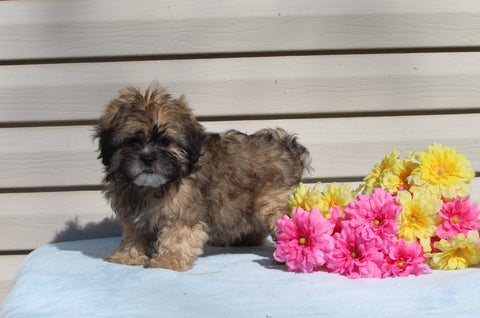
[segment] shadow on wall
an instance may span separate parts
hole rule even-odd
[[[51,243],[56,243],[68,241],[73,241],[89,239],[119,236],[121,235],[121,228],[118,222],[115,217],[106,218],[100,222],[91,222],[83,226],[79,224],[78,216],[75,219],[67,222],[64,230],[57,233]]]

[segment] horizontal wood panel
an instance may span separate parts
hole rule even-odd
[[[115,97],[119,89],[127,85],[145,88],[153,80],[157,80],[175,95],[185,94],[198,116],[231,116],[285,114],[312,114],[384,111],[412,111],[480,108],[480,53],[438,53],[434,54],[352,55],[221,59],[212,59],[136,62],[7,66],[0,67],[0,122],[56,121],[61,120],[95,120],[111,98]]]
[[[0,212],[0,223],[2,228],[1,235],[0,250],[17,250],[32,249],[56,241],[62,241],[120,235],[120,230],[113,216],[113,212],[99,191],[80,191],[78,192],[57,192],[0,194],[0,200],[2,208]]]
[[[72,126],[68,127],[60,127],[13,129],[0,129],[0,186],[5,188],[18,187],[63,186],[74,185],[91,185],[100,183],[102,170],[101,166],[97,159],[96,147],[92,139],[93,127],[87,126]]]
[[[474,46],[480,44],[480,4],[474,0],[465,0],[450,2],[404,0],[383,2],[372,0],[357,2],[347,1],[315,0],[303,1],[301,5],[290,1],[255,0],[222,2],[205,0],[131,1],[126,0],[82,1],[0,1],[0,59],[20,59],[140,55],[248,52],[379,48]]]
[[[288,131],[297,133],[301,142],[307,146],[312,154],[314,171],[310,177],[327,178],[361,177],[367,174],[378,161],[395,148],[403,150],[420,151],[433,142],[439,142],[452,147],[457,147],[472,163],[477,172],[480,166],[480,125],[480,114],[463,115],[413,116],[312,119],[211,122],[204,123],[208,130],[218,132],[233,128],[249,133],[265,127],[283,127]],[[0,188],[56,186],[98,185],[102,177],[102,167],[97,159],[96,146],[91,138],[92,126],[72,126],[70,127],[14,128],[0,129]]]
[[[2,227],[0,234],[0,250],[16,250],[33,249],[55,241],[61,241],[120,235],[121,231],[113,216],[113,212],[99,191],[80,191],[78,192],[28,193],[8,194],[0,194],[0,223]],[[480,178],[476,178],[472,183],[471,201],[480,204]],[[358,182],[351,183],[353,189],[357,187]],[[326,184],[322,184],[319,189],[323,189]]]

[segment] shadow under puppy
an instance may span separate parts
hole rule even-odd
[[[306,148],[299,144],[294,136],[281,129],[263,129],[250,136],[233,130],[219,134],[206,132],[193,115],[183,96],[175,100],[154,82],[145,92],[130,86],[121,90],[118,98],[112,100],[101,117],[96,132],[99,142],[100,157],[105,167],[105,193],[120,221],[123,232],[120,248],[105,259],[111,262],[133,265],[141,265],[185,271],[191,268],[197,256],[201,255],[205,244],[217,246],[248,245],[262,244],[268,235],[276,236],[276,219],[289,212],[288,198],[300,181],[304,170],[308,168],[309,154]]]

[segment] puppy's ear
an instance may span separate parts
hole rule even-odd
[[[116,115],[119,110],[122,106],[122,102],[118,99],[112,99],[106,108],[105,111],[99,120],[99,123],[96,128],[96,133],[94,137],[99,139],[99,153],[98,159],[102,159],[102,163],[107,167],[110,165],[111,159],[113,154],[117,148],[114,144],[113,140],[114,134],[114,124]]]
[[[186,149],[188,156],[189,163],[189,167],[192,168],[194,164],[196,164],[201,154],[201,151],[207,135],[203,127],[199,123],[194,123],[194,127],[191,128],[187,137],[187,141],[188,145],[187,145]]]
[[[111,159],[116,149],[113,144],[113,130],[107,129],[97,128],[97,132],[95,137],[99,139],[99,149],[100,153],[98,157],[98,159],[102,160],[103,165],[107,167],[110,166]]]
[[[185,150],[187,153],[187,158],[189,161],[189,169],[193,168],[193,166],[198,160],[201,154],[202,148],[207,135],[203,126],[199,123],[195,117],[191,108],[187,104],[185,97],[183,95],[175,101],[176,105],[183,110],[187,118],[184,118],[183,124],[185,125],[186,129],[186,145]]]

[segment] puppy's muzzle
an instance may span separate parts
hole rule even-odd
[[[149,151],[149,149],[144,149],[143,152],[138,154],[136,161],[131,162],[130,169],[133,183],[138,186],[149,187],[159,187],[172,180],[178,177],[178,167],[173,157],[167,151]]]
[[[140,159],[143,163],[145,167],[144,172],[149,173],[154,173],[153,166],[154,160],[155,162],[155,157],[152,155],[148,154],[144,154],[140,156]]]

